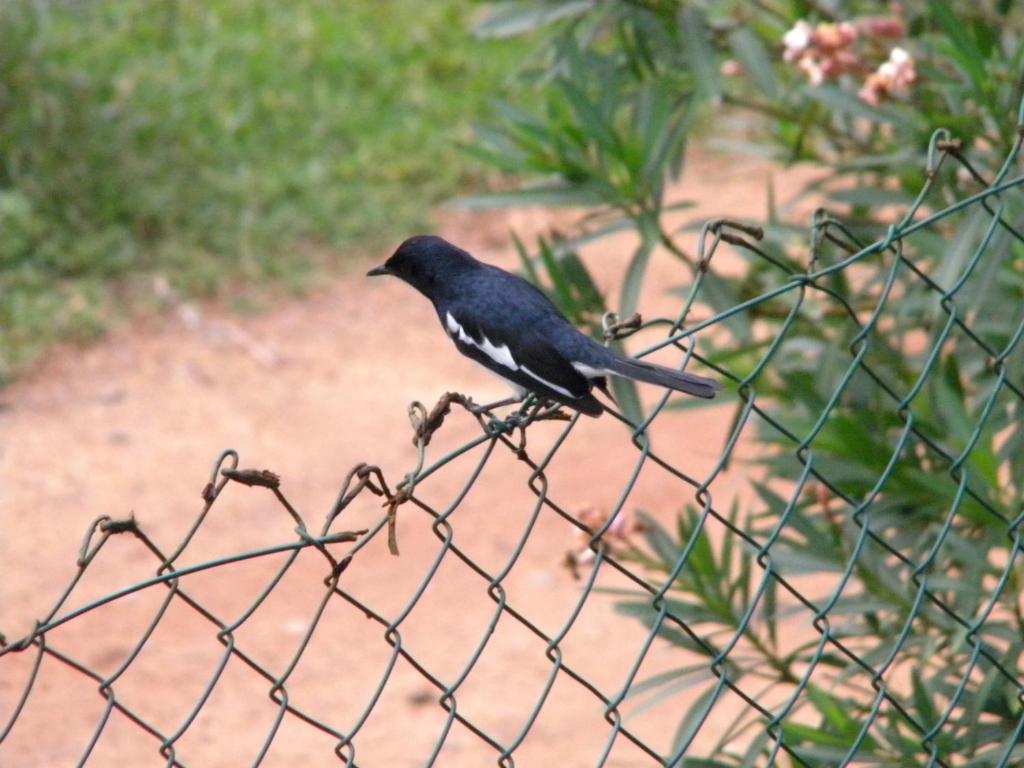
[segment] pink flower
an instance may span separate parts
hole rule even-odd
[[[859,34],[857,26],[849,22],[821,23],[814,27],[804,20],[799,20],[783,37],[784,50],[783,57],[786,62],[795,63],[812,85],[819,85],[828,80],[835,80],[843,73],[856,71],[861,68],[861,63],[853,48]]]
[[[840,75],[844,73],[857,71],[861,65],[859,58],[851,51],[843,49],[835,51],[830,57],[824,59],[821,64],[822,73],[825,79],[834,80]]]
[[[631,530],[631,526],[625,514],[620,511],[611,521],[605,535],[614,538],[621,539],[625,539]]]
[[[878,81],[878,74],[872,73],[866,80],[864,84],[858,92],[858,97],[862,101],[871,106],[878,106],[882,98],[882,88]]]
[[[877,70],[869,75],[858,93],[858,97],[867,104],[876,106],[889,96],[904,97],[909,95],[912,84],[916,81],[917,77],[913,59],[905,49],[897,47],[891,50],[888,59],[879,66]]]
[[[814,56],[805,54],[798,62],[798,66],[804,73],[811,84],[816,86],[822,84],[825,79],[825,72],[821,62]]]
[[[889,59],[879,67],[878,71],[890,80],[890,92],[895,95],[903,97],[909,95],[910,87],[917,79],[916,71],[913,59],[905,49],[896,46],[890,53]]]
[[[610,523],[602,538],[603,543],[614,552],[630,545],[630,535],[639,529],[638,524],[630,519],[621,510]],[[574,576],[578,577],[577,567],[594,561],[595,553],[589,546],[593,534],[577,528],[573,535],[575,542],[566,554],[564,561]],[[577,513],[578,518],[592,533],[600,530],[608,521],[607,513],[592,507],[585,507]]]
[[[837,24],[823,23],[818,25],[813,34],[813,43],[820,49],[827,51],[835,51],[848,47],[857,39],[858,33],[856,26],[849,22],[841,22]]]
[[[734,59],[728,59],[723,61],[720,67],[720,74],[724,77],[730,78],[739,77],[745,74],[745,71],[742,65]]]
[[[861,22],[861,28],[866,36],[873,39],[892,40],[900,40],[906,35],[906,28],[902,19],[897,17],[877,17],[867,19]]]

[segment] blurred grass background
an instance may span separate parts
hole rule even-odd
[[[469,34],[475,4],[462,0],[9,0],[0,5],[0,322],[0,385],[11,378],[56,339],[94,339],[113,321],[154,303],[153,278],[188,296],[230,295],[244,303],[250,288],[267,283],[300,290],[320,271],[338,264],[357,247],[380,248],[428,225],[430,209],[446,197],[475,185],[472,161],[458,147],[494,95],[505,92],[527,48],[524,40],[480,43]]]

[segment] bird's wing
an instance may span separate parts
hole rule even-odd
[[[518,364],[521,371],[538,384],[572,399],[582,398],[590,394],[591,386],[589,380],[573,367],[570,361],[561,355],[549,340],[535,333],[525,333],[512,346],[512,353]]]
[[[570,361],[560,354],[549,340],[528,324],[510,325],[491,313],[468,313],[446,307],[441,317],[447,331],[461,351],[505,377],[529,389],[566,401],[581,399],[589,395],[591,387],[589,381],[573,367]]]

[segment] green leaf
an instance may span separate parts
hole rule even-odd
[[[926,730],[931,728],[938,722],[938,715],[932,703],[932,699],[922,678],[919,667],[914,666],[911,671],[913,701],[919,716],[919,721]]]
[[[783,737],[787,742],[801,744],[806,743],[848,749],[853,739],[844,736],[825,732],[818,727],[785,721],[781,725]]]
[[[490,9],[473,30],[475,35],[481,38],[506,38],[526,33],[569,17],[580,15],[591,9],[592,3],[588,0],[564,0],[560,3],[549,0],[524,0],[520,2],[503,2]]]
[[[630,718],[638,718],[644,713],[662,705],[667,701],[687,690],[700,686],[706,685],[713,677],[707,661],[701,664],[679,670],[671,679],[662,681],[658,690],[641,701],[636,701],[630,711]],[[635,684],[630,690],[628,695],[630,699],[635,701],[638,697],[633,695],[641,684]]]
[[[639,95],[640,128],[643,135],[643,161],[639,176],[654,198],[660,200],[662,183],[667,171],[676,179],[680,168],[682,149],[694,121],[696,110],[692,109],[693,99],[687,97],[680,105],[672,104],[676,98],[669,83],[663,82],[645,89]]]
[[[834,167],[837,171],[844,172],[874,169],[885,171],[895,167],[901,167],[911,163],[918,162],[918,155],[904,150],[898,150],[889,153],[873,155],[869,154],[859,154],[855,156],[837,161]]]
[[[699,287],[701,297],[716,314],[720,314],[741,303],[742,299],[740,295],[740,282],[734,279],[721,276],[715,270],[706,274]],[[753,329],[751,320],[748,314],[744,312],[740,312],[728,316],[720,322],[735,336],[737,344],[728,346],[749,345],[753,342]]]
[[[572,236],[557,240],[553,245],[556,251],[568,250],[574,250],[613,234],[636,228],[636,222],[630,218],[617,218],[605,224],[591,228]],[[685,207],[693,207],[692,202]]]
[[[539,258],[552,283],[553,291],[552,300],[563,310],[571,306],[571,289],[559,268],[557,260],[552,250],[545,240],[539,239]]]
[[[761,94],[772,101],[778,96],[778,83],[775,73],[775,63],[763,42],[751,28],[741,24],[729,33],[730,48],[737,61],[742,65],[746,76]]]
[[[535,266],[534,261],[530,256],[524,244],[516,233],[512,231],[511,236],[518,255],[526,273],[526,277],[530,282],[539,287],[541,284],[538,271]]]
[[[698,587],[705,595],[715,594],[721,595],[727,573],[720,574],[718,568],[711,545],[709,536],[706,528],[701,528],[699,534],[693,533],[698,537],[690,553],[687,565],[694,577]],[[695,526],[692,530],[696,531]]]
[[[843,740],[836,745],[852,743],[861,730],[861,723],[849,715],[849,702],[841,702],[813,685],[809,685],[806,690],[808,697],[814,706],[827,722]],[[867,746],[871,737],[869,735],[863,743],[866,748],[873,749]]]
[[[669,570],[673,567],[681,552],[681,545],[674,541],[663,526],[655,518],[643,511],[637,511],[637,518],[643,527],[643,536],[647,544],[655,554],[659,557]]]
[[[622,415],[634,425],[638,425],[644,421],[645,415],[636,384],[633,380],[622,377],[615,376],[610,378],[610,384],[614,398]]]
[[[743,757],[743,761],[739,768],[754,768],[758,765],[763,765],[767,750],[767,746],[771,737],[767,730],[761,730],[750,743]]]
[[[565,281],[569,285],[573,303],[573,315],[577,322],[585,319],[588,315],[600,317],[605,313],[605,307],[604,300],[591,275],[583,262],[575,251],[560,251],[557,257],[559,268]]]
[[[771,577],[765,587],[763,609],[763,616],[765,624],[767,628],[769,637],[773,647],[777,648],[778,644],[778,614],[777,591],[778,580]]]
[[[844,457],[853,459],[868,472],[882,472],[888,463],[892,451],[885,441],[885,435],[873,431],[871,423],[858,418],[853,414],[836,411],[825,423],[815,439],[813,444],[816,450],[821,450],[833,458]]]
[[[767,507],[771,516],[776,517],[780,517],[784,512],[788,504],[787,500],[777,493],[765,483],[757,480],[752,480],[751,485],[754,490]]]
[[[689,411],[722,406],[739,401],[738,395],[734,392],[721,392],[713,399],[696,398],[687,396],[673,397],[664,408],[667,410],[680,411]]]
[[[656,632],[659,637],[675,646],[707,656],[709,652],[688,634],[680,630],[669,621],[663,621]],[[654,610],[648,601],[640,601],[638,602],[620,602],[615,604],[614,608],[616,612],[639,619],[643,625],[649,629],[653,627],[658,616],[658,611]]]
[[[688,743],[701,725],[706,715],[713,696],[718,688],[713,684],[694,701],[678,726],[672,741],[672,750],[674,754],[683,745]],[[687,764],[685,757],[672,763],[671,768],[682,768]]]
[[[634,254],[627,268],[623,287],[621,293],[618,312],[621,317],[628,318],[636,311],[639,298],[650,257],[658,241],[658,225],[657,220],[650,217],[645,217],[638,222],[642,240]]]
[[[634,698],[664,685],[675,682],[680,679],[702,671],[708,675],[712,674],[706,661],[698,664],[670,669],[635,683],[629,689],[628,698]]]
[[[913,128],[913,120],[906,115],[894,109],[886,107],[873,107],[860,100],[856,94],[838,87],[829,85],[824,85],[807,89],[807,94],[831,110],[854,117],[864,118],[876,123],[897,124],[905,128]]]
[[[978,744],[978,731],[982,714],[986,709],[986,704],[993,695],[997,695],[1003,687],[1003,680],[1001,670],[993,666],[986,674],[980,685],[975,690],[970,691],[962,719],[959,724],[963,729],[969,752],[973,753]],[[1017,657],[1019,657],[1019,647]]]
[[[732,567],[737,536],[730,531],[725,536],[720,549],[720,558],[726,571],[731,571]],[[734,499],[730,506],[729,512],[727,517],[730,527],[738,527],[737,522],[739,515],[739,505],[738,500]]]
[[[846,615],[861,616],[869,613],[890,612],[894,610],[893,603],[878,598],[857,596],[847,596],[843,595],[834,605],[829,614],[833,616],[842,616]],[[930,577],[929,586],[938,591],[938,586],[933,584]]]
[[[805,746],[794,750],[801,759],[803,765],[818,766],[838,766],[846,763],[848,758],[848,749],[825,746]],[[891,764],[885,765],[884,758],[858,753],[855,764],[859,768],[867,764],[883,765],[887,768],[895,768]],[[912,768],[917,768],[918,764],[914,763]]]
[[[568,185],[561,184],[543,187],[535,187],[505,192],[465,196],[455,200],[450,205],[471,210],[485,210],[499,208],[522,207],[596,207],[604,204],[605,198],[599,185],[593,184]]]
[[[929,386],[928,390],[932,400],[930,404],[934,421],[956,440],[959,448],[966,444],[977,425],[968,413],[954,361],[950,369],[948,361],[943,370],[933,373],[928,382]],[[951,356],[948,360],[955,359]]]
[[[695,5],[687,4],[679,14],[678,23],[689,67],[701,94],[707,99],[718,100],[721,94],[716,50],[711,46],[709,30],[702,10]]]
[[[901,190],[862,187],[831,191],[828,195],[829,199],[839,203],[872,207],[879,207],[891,205],[908,206],[914,202],[915,197]]]
[[[576,325],[589,325],[591,332],[596,334],[599,329],[599,319],[605,312],[604,300],[584,263],[575,251],[564,247],[562,243],[550,243],[543,237],[538,237],[538,254],[535,258],[531,257],[519,239],[513,235],[516,248],[528,279],[543,290],[560,310]],[[551,284],[550,289],[541,281],[537,263],[543,266]]]
[[[820,553],[810,550],[799,550],[778,544],[772,548],[772,558],[782,574],[788,577],[801,574],[838,573],[843,570],[843,564],[835,559],[831,551]]]
[[[620,158],[624,158],[624,150],[623,145],[613,126],[598,108],[576,84],[566,79],[561,79],[556,82],[565,96],[587,137],[594,140],[603,151],[612,156]]]
[[[933,19],[946,36],[952,45],[952,55],[981,92],[986,86],[985,61],[984,56],[971,36],[970,29],[953,11],[948,0],[929,0],[928,6]]]

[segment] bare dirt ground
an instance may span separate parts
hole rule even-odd
[[[348,276],[331,280],[307,299],[287,301],[258,317],[232,316],[215,307],[181,306],[168,317],[120,329],[96,347],[57,350],[36,370],[0,395],[0,630],[11,640],[21,637],[45,614],[74,574],[83,534],[95,517],[134,518],[164,553],[173,550],[195,521],[212,462],[224,447],[239,450],[242,467],[268,468],[282,475],[282,491],[316,530],[350,468],[360,462],[377,463],[393,486],[417,461],[405,407],[416,398],[429,406],[447,389],[469,392],[479,401],[505,396],[503,386],[454,352],[426,301],[396,280],[365,280],[362,271],[388,254],[373,253]],[[403,658],[394,663],[384,628],[339,599],[331,599],[286,687],[290,702],[346,733],[357,727],[355,755],[360,766],[423,766],[446,730],[439,692]],[[118,698],[169,737],[188,725],[174,744],[176,758],[188,766],[233,766],[253,763],[278,714],[269,683],[232,658],[194,722],[188,719],[224,656],[214,626],[176,600],[114,689]],[[595,765],[612,734],[599,699],[564,674],[558,674],[536,721],[525,727],[553,672],[543,641],[505,614],[457,694],[457,710],[505,747],[522,738],[513,755],[517,766]],[[500,449],[451,518],[456,543],[492,574],[515,562],[502,582],[508,602],[550,636],[560,632],[580,600],[582,585],[561,565],[566,551],[580,543],[571,526],[545,507],[529,529],[536,498],[527,488],[528,468]],[[454,684],[485,636],[496,610],[485,580],[448,555],[400,629],[403,647],[446,684]],[[105,711],[97,683],[48,656],[26,706],[0,747],[0,766],[76,765]],[[607,417],[579,422],[549,470],[550,496],[572,513],[613,509],[637,461],[624,427]],[[426,578],[441,549],[427,515],[408,505],[398,510],[401,557],[390,557],[382,534],[358,553],[342,577],[342,586],[388,619],[396,619]],[[234,638],[236,645],[280,675],[301,646],[324,592],[325,560],[308,549]],[[607,594],[592,594],[560,646],[563,660],[610,697],[623,687],[648,634],[640,622],[615,614]],[[179,567],[295,540],[294,523],[267,491],[231,484],[178,562]],[[106,676],[115,672],[136,645],[168,591],[156,586],[85,615],[48,635],[50,646]],[[747,164],[738,172],[709,154],[693,161],[678,194],[700,203],[684,220],[763,215],[769,166]],[[731,408],[715,407],[667,415],[655,424],[654,444],[696,478],[711,471],[728,432]],[[237,621],[283,563],[279,554],[183,578],[182,588],[226,622]],[[441,214],[440,233],[495,264],[515,265],[507,231],[539,232],[558,218],[548,211],[520,211],[500,214]],[[129,534],[110,538],[64,610],[152,576],[160,562]],[[115,712],[101,734],[89,766],[164,765],[159,740]],[[335,739],[288,715],[271,744],[263,765],[337,765]],[[709,674],[699,685],[645,711],[630,699],[620,709],[630,730],[664,754],[687,707],[713,678]],[[646,466],[624,511],[644,510],[667,523],[693,495],[691,488]],[[666,291],[689,279],[678,263],[661,253],[653,261],[641,309],[648,315],[677,313],[679,300]],[[499,752],[457,722],[447,734],[435,764],[442,766],[494,765]],[[0,730],[11,718],[37,655],[32,650],[0,657]],[[440,511],[452,504],[481,454],[468,453],[425,483],[419,492]],[[587,251],[603,289],[611,292],[633,242],[624,234]],[[430,444],[429,462],[480,434],[475,420],[457,410]],[[657,639],[636,679],[694,661]],[[359,498],[333,529],[365,528],[380,519],[380,500]],[[719,725],[736,717],[738,698],[725,694],[695,745],[707,750]],[[657,764],[620,735],[613,743],[607,765],[628,767]],[[714,484],[716,504],[746,493],[740,462]],[[532,427],[530,453],[539,458],[560,433],[561,424]],[[807,176],[774,173],[782,200]],[[596,586],[622,590],[629,583],[603,568]],[[389,668],[391,674],[367,720],[359,722]]]

